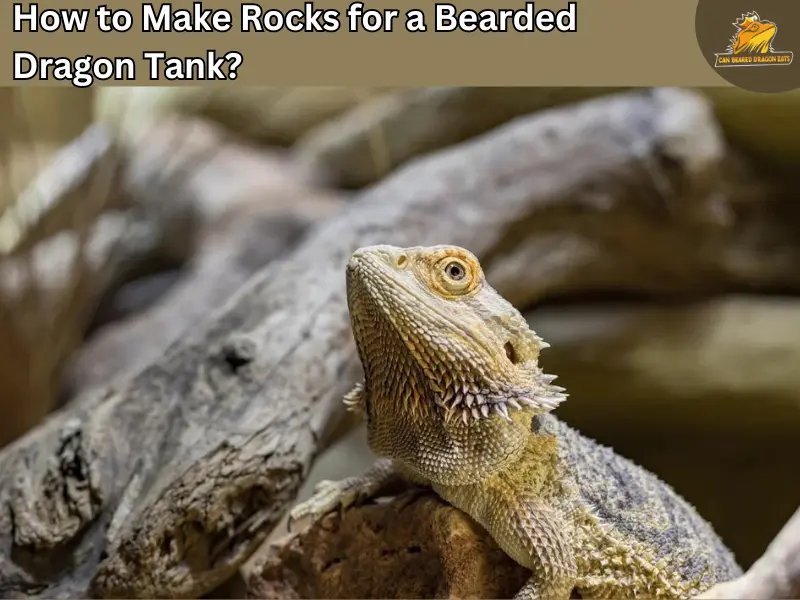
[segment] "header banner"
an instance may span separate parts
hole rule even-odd
[[[2,85],[175,85],[179,84],[360,85],[424,86],[429,85],[641,86],[662,85],[703,86],[737,85],[757,91],[781,91],[800,87],[800,69],[793,55],[800,47],[800,3],[786,0],[604,0],[600,2],[585,0],[461,0],[441,3],[404,0],[356,1],[338,0],[237,2],[213,0],[154,3],[69,4],[63,0],[43,0],[39,2],[10,2],[2,12]]]

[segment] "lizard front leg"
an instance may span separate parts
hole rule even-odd
[[[538,500],[519,496],[507,487],[484,483],[480,486],[462,486],[447,488],[434,488],[441,496],[457,507],[463,510],[484,526],[501,549],[518,563],[532,571],[531,577],[515,596],[515,600],[569,600],[577,578],[575,554],[568,540],[564,519],[548,505]]]
[[[295,506],[289,515],[288,526],[303,518],[310,517],[315,521],[335,510],[344,510],[376,496],[389,493],[395,489],[401,489],[407,485],[407,480],[396,471],[390,459],[379,459],[361,476],[350,477],[340,481],[324,480],[318,483],[311,498]],[[342,400],[349,411],[365,417],[367,410],[367,398],[363,383],[357,383],[354,387]]]
[[[394,469],[391,459],[378,459],[371,468],[362,475],[347,478],[339,481],[323,480],[317,485],[311,498],[295,506],[289,514],[289,525],[299,520],[310,516],[315,522],[335,509],[343,510],[407,484],[403,477]]]
[[[532,576],[515,596],[515,600],[569,599],[576,582],[577,573],[574,553],[565,536],[563,524],[557,513],[550,508],[536,501],[529,501],[518,502],[503,502],[496,504],[497,517],[492,518],[491,534],[504,551],[520,564],[532,570]]]

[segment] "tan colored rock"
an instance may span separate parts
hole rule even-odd
[[[288,507],[342,409],[340,397],[357,377],[357,360],[350,333],[341,274],[349,254],[359,246],[377,243],[404,245],[448,242],[471,248],[491,272],[517,252],[554,267],[551,276],[528,282],[530,297],[619,287],[652,291],[651,282],[675,271],[676,249],[684,249],[680,270],[685,279],[662,282],[659,290],[698,290],[692,283],[708,280],[709,256],[725,250],[729,230],[709,229],[682,208],[702,206],[718,198],[729,179],[716,168],[731,162],[706,105],[694,94],[673,90],[609,98],[524,119],[484,139],[411,166],[370,191],[315,231],[287,258],[269,266],[135,378],[105,393],[83,395],[35,432],[0,455],[0,471],[9,483],[0,490],[0,541],[21,556],[48,556],[57,569],[30,570],[25,562],[0,562],[5,589],[20,596],[32,589],[43,595],[123,597],[204,597],[235,573]],[[570,228],[595,252],[578,265],[557,247],[531,254],[530,238],[548,242],[554,228]],[[656,236],[661,243],[622,273],[604,270],[624,253],[632,254]],[[729,288],[728,272],[720,269],[711,283],[722,289]],[[619,240],[619,225],[642,233]],[[71,469],[52,472],[52,464],[69,464]],[[51,490],[75,490],[78,498]],[[752,211],[766,205],[753,198]],[[630,129],[631,118],[644,126]]]
[[[465,514],[451,507],[432,495],[416,497],[410,492],[383,504],[367,505],[344,512],[344,516],[333,514],[301,533],[276,542],[245,574],[249,598],[279,599],[296,598],[511,598],[529,576],[529,572],[507,557],[481,527]]]
[[[270,545],[262,557],[245,570],[243,580],[236,577],[236,597],[269,599],[378,597],[385,598],[510,598],[529,574],[505,556],[484,531],[463,513],[447,506],[433,496],[408,494],[382,504],[357,507],[342,514],[332,514],[323,521],[295,535],[288,536]],[[800,571],[796,557],[800,543],[800,512],[799,508],[788,520],[760,557],[744,575],[733,581],[721,583],[696,598],[794,598],[800,588]]]

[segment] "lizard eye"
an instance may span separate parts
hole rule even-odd
[[[446,265],[444,270],[446,275],[451,279],[455,281],[461,281],[466,275],[466,270],[460,263],[455,261],[451,261]]]
[[[452,294],[463,295],[473,290],[480,281],[479,275],[480,271],[478,267],[458,257],[449,256],[442,259],[437,265],[438,277],[436,277],[438,285],[443,293],[448,294]]]

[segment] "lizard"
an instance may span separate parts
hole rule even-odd
[[[691,505],[652,473],[574,430],[552,413],[568,396],[539,365],[540,351],[550,346],[530,328],[520,312],[488,284],[477,257],[458,246],[398,247],[378,244],[355,250],[346,266],[346,292],[352,332],[365,377],[343,398],[349,409],[365,417],[369,447],[379,458],[368,472],[339,481],[321,481],[311,498],[295,506],[289,515],[291,524],[305,518],[318,520],[329,513],[362,503],[403,482],[432,489],[442,499],[472,517],[510,558],[532,572],[515,597],[521,600],[569,598],[574,589],[582,598],[691,597],[742,572],[731,551]]]

